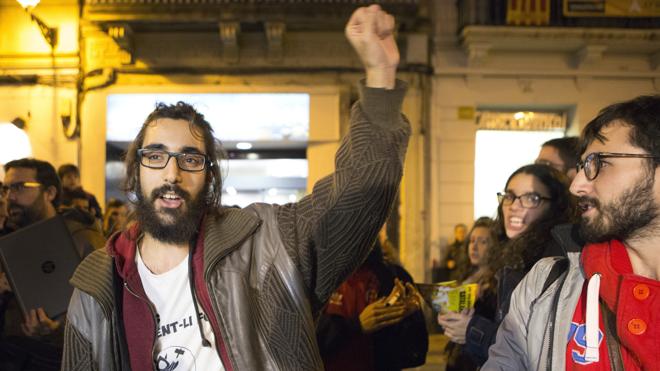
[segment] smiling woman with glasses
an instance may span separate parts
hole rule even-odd
[[[488,250],[485,257],[487,269],[481,285],[486,292],[480,294],[496,296],[496,307],[491,316],[484,314],[456,314],[439,318],[439,322],[448,329],[450,335],[458,331],[462,335],[453,339],[466,344],[461,350],[478,366],[482,365],[488,357],[488,349],[495,339],[495,335],[499,324],[508,311],[511,294],[522,278],[541,257],[561,255],[561,250],[551,237],[550,230],[556,225],[570,222],[574,214],[574,203],[568,189],[569,181],[565,174],[547,165],[535,164],[521,167],[510,176],[505,185],[504,191],[497,194],[499,202],[496,219],[493,226],[497,241],[498,248]],[[455,328],[457,323],[467,323],[466,327]]]

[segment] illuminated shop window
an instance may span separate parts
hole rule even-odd
[[[495,217],[498,204],[496,194],[503,190],[507,179],[513,171],[524,165],[533,163],[540,150],[542,144],[551,139],[565,136],[566,120],[566,114],[562,113],[534,112],[505,112],[483,111],[478,113],[478,124],[481,129],[477,130],[475,145],[474,209],[474,218],[485,216]]]
[[[211,125],[217,138],[221,140],[223,147],[228,155],[228,160],[219,164],[224,176],[222,203],[228,205],[245,206],[253,202],[284,203],[297,201],[306,193],[307,173],[306,151],[309,134],[309,95],[288,93],[223,93],[219,94],[116,94],[108,96],[107,131],[106,196],[124,198],[119,186],[125,171],[120,159],[130,142],[135,138],[144,120],[153,109],[157,102],[172,104],[181,101],[191,104],[200,112]]]

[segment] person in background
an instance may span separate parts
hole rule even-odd
[[[72,164],[64,164],[58,168],[58,176],[60,177],[62,184],[62,188],[66,190],[82,190],[87,196],[89,207],[93,216],[101,221],[103,217],[102,211],[99,203],[94,195],[83,190],[80,178],[80,171],[78,167]]]
[[[491,285],[488,279],[490,269],[487,256],[501,254],[501,248],[494,227],[494,221],[486,216],[477,219],[467,236],[467,243],[466,264],[459,264],[459,270],[456,277],[461,284],[475,283],[479,285],[478,293],[473,310],[464,312],[463,314],[480,316],[494,322],[497,303],[496,288]],[[469,356],[463,353],[460,339],[463,339],[467,331],[467,322],[463,322],[466,327],[461,327],[448,325],[445,329],[445,335],[453,339],[459,339],[455,342],[451,341],[447,343],[445,350],[447,357],[446,371],[464,371],[477,370],[478,366]]]
[[[421,310],[421,298],[414,287],[412,278],[403,267],[387,263],[384,259],[380,241],[376,241],[376,245],[366,260],[332,295],[318,322],[317,329],[317,340],[326,371],[391,371],[420,366],[425,363],[426,354],[428,350],[428,335],[423,314]],[[401,295],[398,300],[390,301],[394,290],[399,291]]]
[[[0,272],[0,335],[2,343],[0,347],[0,370],[59,370],[61,360],[63,332],[62,318],[49,318],[41,308],[32,309],[27,313],[22,313],[7,282],[4,274]],[[60,181],[53,166],[49,162],[28,158],[8,162],[5,166],[5,178],[1,193],[6,195],[8,211],[8,223],[11,229],[15,231],[33,224],[57,216],[62,189]],[[79,253],[82,258],[96,249],[102,248],[106,241],[93,218],[75,209],[70,209],[61,214]]]
[[[567,175],[568,179],[572,181],[576,174],[575,166],[579,160],[578,141],[578,137],[563,137],[549,140],[543,144],[535,162],[537,164],[542,164],[550,166]]]
[[[7,198],[6,200],[7,193],[4,189],[2,181],[0,184],[0,237],[10,232],[7,226],[8,215],[7,202]]]
[[[568,179],[564,174],[549,166],[535,164],[524,166],[514,171],[507,181],[503,192],[498,193],[499,203],[495,228],[499,243],[504,244],[497,254],[488,254],[489,271],[484,280],[492,287],[496,287],[497,306],[494,321],[480,315],[468,313],[451,313],[439,316],[438,321],[453,342],[465,344],[463,351],[478,365],[482,365],[487,358],[489,348],[494,342],[499,324],[508,311],[511,293],[522,278],[539,259],[548,256],[560,256],[562,252],[559,246],[550,235],[550,231],[553,226],[571,221],[574,214],[574,200],[568,190]]]
[[[126,226],[129,212],[127,204],[121,200],[113,198],[109,200],[106,206],[106,211],[104,216],[103,225],[104,233],[107,239],[114,233],[124,229]]]
[[[460,223],[454,226],[454,241],[448,246],[443,256],[439,260],[438,262],[434,261],[433,278],[433,282],[442,282],[456,279],[457,262],[462,261],[466,261],[464,254],[464,248],[465,238],[467,230],[467,225]]]
[[[60,210],[75,208],[84,213],[89,214],[94,218],[93,210],[91,210],[89,201],[88,194],[80,188],[74,189],[69,189],[63,188],[62,193],[60,206]]]
[[[566,258],[541,260],[514,291],[511,301],[511,310],[504,320],[483,370],[511,370],[532,369],[555,370],[660,370],[660,196],[660,95],[640,97],[604,108],[583,130],[580,147],[581,159],[577,167],[578,172],[570,188],[577,198],[581,217],[579,225],[560,225],[553,230],[553,235],[566,252]]]

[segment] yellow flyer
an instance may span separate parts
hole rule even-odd
[[[455,281],[444,282],[429,284],[417,284],[418,289],[425,300],[434,310],[440,313],[444,313],[449,311],[456,312],[460,312],[465,309],[473,308],[475,303],[479,285],[475,283],[460,285]]]

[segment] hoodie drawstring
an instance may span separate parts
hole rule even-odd
[[[598,362],[599,360],[599,312],[600,314],[599,297],[600,281],[601,275],[596,272],[589,280],[587,288],[586,319],[586,344],[585,361]]]

